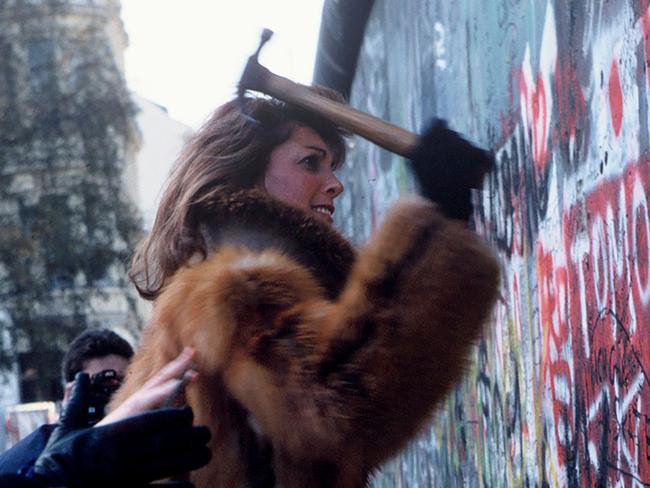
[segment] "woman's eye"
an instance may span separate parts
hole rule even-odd
[[[319,160],[316,156],[312,155],[310,155],[300,160],[300,164],[305,166],[309,171],[313,172],[317,172],[319,168]]]

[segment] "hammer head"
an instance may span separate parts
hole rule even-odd
[[[238,86],[238,97],[243,104],[243,98],[246,90],[264,91],[265,79],[269,72],[268,69],[259,64],[258,58],[261,50],[265,43],[272,37],[273,33],[270,29],[265,28],[262,32],[259,46],[253,55],[250,56],[240,79]]]

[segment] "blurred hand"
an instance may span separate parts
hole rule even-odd
[[[481,188],[484,177],[494,165],[494,158],[490,153],[473,145],[456,132],[448,128],[446,122],[440,119],[433,119],[430,126],[420,138],[417,146],[410,157],[410,163],[424,196],[437,203],[446,216],[453,219],[468,220],[472,212],[471,188]]]

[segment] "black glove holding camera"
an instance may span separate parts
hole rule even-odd
[[[78,373],[68,405],[60,417],[60,423],[53,432],[44,450],[34,465],[32,477],[44,486],[87,487],[105,487],[142,486],[149,482],[196,469],[204,465],[209,461],[211,454],[206,445],[210,437],[207,427],[192,427],[193,414],[189,407],[178,409],[162,409],[138,415],[110,424],[98,427],[87,427],[90,383],[87,373]],[[175,484],[171,486],[192,486]]]
[[[418,144],[409,158],[423,195],[437,203],[447,217],[467,221],[472,214],[471,189],[481,187],[485,175],[494,165],[494,158],[489,152],[475,146],[454,131],[449,129],[445,121],[434,118],[430,126],[419,139]]]
[[[105,415],[105,409],[114,393],[121,387],[122,380],[114,369],[106,369],[95,374],[90,377],[90,390],[88,410],[89,419],[87,425],[92,426],[101,420]]]

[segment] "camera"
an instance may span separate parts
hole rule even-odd
[[[105,415],[105,408],[113,394],[121,385],[122,379],[114,369],[106,369],[91,376],[90,381],[90,399],[88,409],[88,425],[91,426],[100,421]]]

